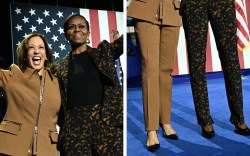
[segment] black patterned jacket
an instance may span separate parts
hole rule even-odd
[[[123,38],[122,36],[116,40],[112,44],[105,40],[100,43],[97,48],[92,48],[88,46],[87,51],[88,54],[95,64],[99,70],[104,76],[103,80],[104,84],[104,94],[101,112],[101,116],[103,121],[109,126],[122,127],[123,123],[123,93],[121,85],[120,85],[115,66],[115,60],[119,58],[123,53]],[[60,60],[54,64],[52,68],[52,72],[57,76],[60,83],[60,88],[62,100],[61,111],[59,118],[59,122],[58,124],[60,127],[63,126],[63,117],[66,110],[67,102],[67,86],[68,66],[70,58],[71,52]]]

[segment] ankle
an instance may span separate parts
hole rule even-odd
[[[237,127],[241,129],[246,129],[247,127],[245,123],[241,124],[239,123],[238,122]]]
[[[150,146],[155,144],[159,144],[159,142],[156,131],[148,131],[147,136],[147,146]]]
[[[204,125],[203,124],[202,129],[208,132],[209,132],[213,131],[213,127],[212,124],[207,124],[209,125]]]
[[[174,130],[170,124],[162,124],[162,127],[165,132],[167,135],[176,134],[175,130]]]

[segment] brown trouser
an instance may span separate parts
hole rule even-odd
[[[180,27],[162,26],[156,25],[148,22],[138,21],[136,28],[136,32],[138,35],[139,41],[142,57],[142,85],[143,95],[144,113],[145,127],[147,131],[154,130],[158,130],[159,123],[166,124],[170,124],[171,108],[172,86],[172,76],[171,74],[173,70],[174,62],[176,54]]]

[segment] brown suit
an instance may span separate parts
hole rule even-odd
[[[6,94],[7,102],[7,110],[2,122],[0,124],[0,153],[9,155],[20,156],[27,156],[35,126],[36,122],[37,115],[39,102],[40,88],[40,81],[38,73],[34,70],[30,68],[27,68],[24,73],[20,70],[18,66],[12,65],[9,70],[0,70],[0,85],[4,90]],[[60,98],[59,85],[57,80],[51,73],[49,69],[45,69],[45,77],[44,92],[40,111],[40,115],[38,125],[37,156],[58,156],[58,152],[56,148],[57,138],[58,136],[56,126],[57,121],[58,117],[58,113],[60,108]]]
[[[142,56],[142,83],[143,93],[144,113],[145,125],[147,131],[154,130],[158,130],[159,123],[166,124],[170,124],[171,107],[172,85],[172,78],[171,74],[173,70],[174,62],[177,50],[178,41],[179,35],[179,31],[181,24],[181,19],[179,12],[180,1],[166,0],[133,0],[128,7],[128,12],[127,16],[138,19],[138,21],[135,29],[138,35]]]

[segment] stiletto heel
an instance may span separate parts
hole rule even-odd
[[[156,144],[148,146],[147,145],[148,151],[153,152],[155,152],[160,148],[160,144]]]

